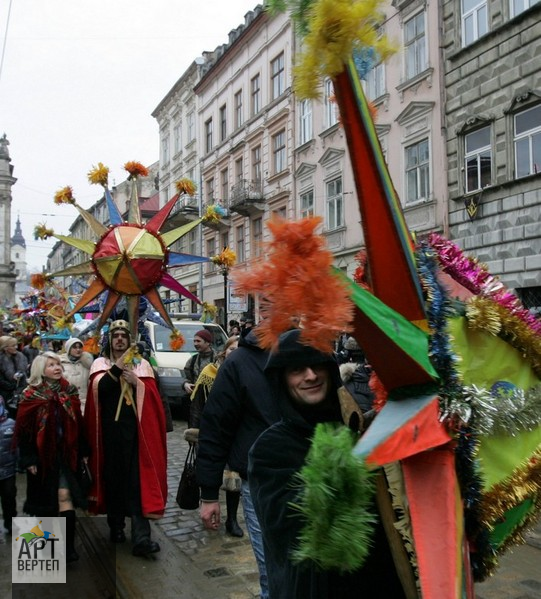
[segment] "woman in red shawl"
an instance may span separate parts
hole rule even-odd
[[[66,558],[69,563],[80,558],[74,548],[75,506],[85,507],[85,498],[77,480],[77,471],[80,457],[89,455],[82,434],[82,417],[77,389],[63,378],[63,370],[59,356],[51,352],[45,352],[33,360],[28,385],[22,395],[16,419],[15,436],[19,452],[19,465],[27,471],[27,493],[23,512],[37,516],[62,516],[66,518]]]

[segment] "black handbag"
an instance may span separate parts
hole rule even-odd
[[[196,459],[195,444],[191,443],[186,458],[183,471],[181,475],[176,497],[176,501],[181,509],[190,510],[199,508],[200,492],[196,477]]]

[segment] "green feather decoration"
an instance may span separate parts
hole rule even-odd
[[[364,461],[352,452],[357,436],[347,427],[325,423],[317,426],[305,464],[293,481],[299,488],[298,502],[290,502],[291,507],[300,514],[304,524],[298,540],[298,545],[292,553],[292,561],[297,564],[307,561],[313,562],[323,570],[334,569],[344,572],[354,571],[362,566],[371,549],[371,542],[377,517],[375,513],[375,485],[374,474],[369,472]]]

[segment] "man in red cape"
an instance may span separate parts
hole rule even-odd
[[[133,555],[143,556],[160,551],[159,544],[150,540],[150,519],[157,519],[163,516],[167,497],[166,461],[167,456],[165,415],[152,368],[148,361],[133,355],[130,345],[129,325],[124,319],[112,322],[109,331],[109,345],[105,349],[103,356],[95,360],[91,368],[85,415],[85,422],[88,439],[91,446],[90,468],[93,475],[93,481],[89,496],[89,510],[94,513],[107,513],[111,541],[116,543],[125,542],[124,526],[126,516],[131,516]]]

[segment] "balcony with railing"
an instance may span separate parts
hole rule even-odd
[[[220,217],[216,220],[204,220],[202,224],[207,227],[218,231],[228,229],[231,224],[230,219],[231,213],[230,215],[229,202],[226,200],[221,200],[213,199],[204,205],[202,214],[204,216],[209,208],[212,208]]]
[[[249,180],[243,179],[231,188],[231,196],[229,204],[230,210],[238,213],[244,216],[249,216],[256,213],[263,212],[265,207],[265,200],[263,192],[263,182],[260,180]]]
[[[192,222],[199,217],[199,207],[198,205],[199,201],[197,196],[182,195],[179,198],[173,208],[167,221],[167,229],[169,230]]]

